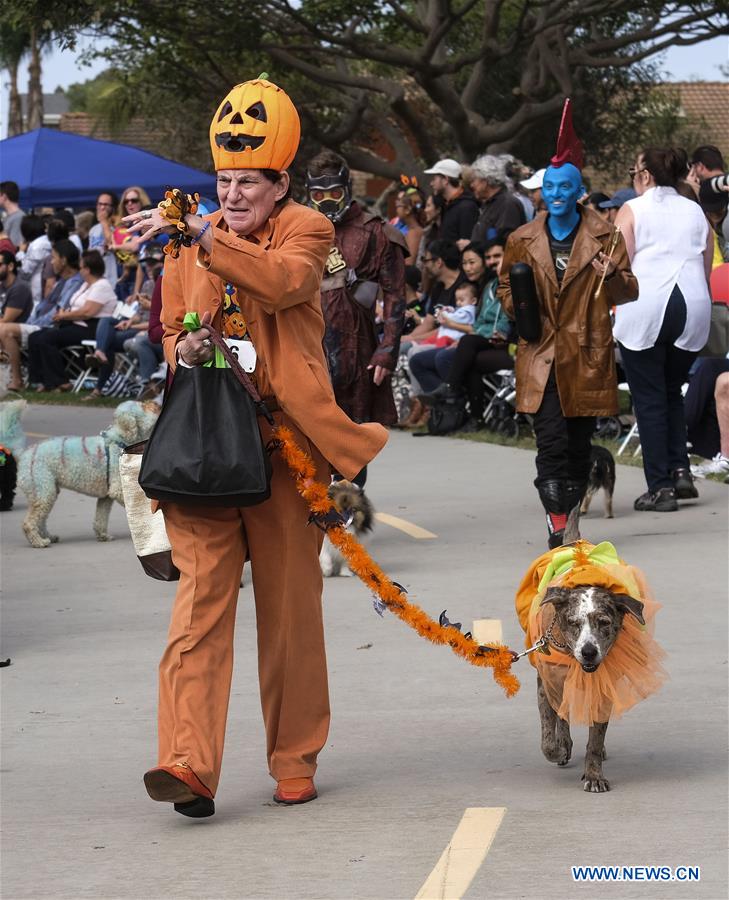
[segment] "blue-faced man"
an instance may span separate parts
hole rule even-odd
[[[513,318],[514,311],[510,280],[511,266],[520,261],[532,267],[540,307],[541,337],[532,343],[520,339],[516,358],[517,410],[532,416],[537,445],[535,485],[547,516],[549,548],[561,546],[568,513],[583,499],[591,466],[591,440],[598,416],[610,416],[618,413],[616,371],[610,314],[612,306],[637,299],[638,284],[630,269],[625,243],[619,235],[611,254],[607,254],[613,237],[612,226],[578,200],[585,193],[580,169],[571,159],[582,163],[574,145],[560,148],[545,173],[541,194],[548,210],[508,237],[498,292],[504,310]]]

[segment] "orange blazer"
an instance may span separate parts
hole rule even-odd
[[[387,430],[377,423],[356,424],[336,405],[323,350],[324,322],[321,309],[320,288],[325,262],[333,244],[334,228],[327,218],[315,211],[289,200],[275,211],[264,227],[244,239],[225,230],[221,211],[204,217],[211,222],[213,245],[210,254],[198,247],[182,248],[179,259],[166,259],[162,284],[163,343],[166,360],[174,371],[176,364],[175,344],[184,336],[183,319],[186,312],[211,312],[214,325],[220,329],[224,286],[227,281],[236,285],[238,301],[258,356],[280,407],[340,474],[351,479],[382,449],[387,439]]]

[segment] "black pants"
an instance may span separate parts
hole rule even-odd
[[[64,322],[55,327],[44,328],[28,336],[29,383],[43,384],[47,389],[54,389],[67,382],[64,359],[61,353],[62,348],[80,344],[82,340],[92,340],[95,336],[98,319],[88,319],[86,327],[70,322]]]
[[[534,483],[537,487],[546,481],[555,480],[563,481],[568,479],[582,483],[587,481],[590,469],[591,439],[595,429],[596,417],[565,417],[562,411],[553,366],[544,391],[542,403],[533,418],[533,422],[537,445],[536,467],[537,477]]]
[[[687,316],[685,300],[677,285],[669,298],[660,332],[653,347],[636,352],[619,345],[631,393],[640,437],[644,471],[648,489],[652,492],[673,485],[672,471],[689,466],[686,444],[687,433],[681,387],[688,379],[688,372],[698,353],[683,350],[674,346],[674,342],[684,330]]]
[[[488,339],[476,334],[466,334],[458,342],[448,378],[449,385],[454,388],[465,388],[468,394],[471,417],[480,419],[483,415],[485,386],[482,380],[482,375],[491,373],[504,369],[513,369],[514,361],[508,351],[508,345],[493,345]]]

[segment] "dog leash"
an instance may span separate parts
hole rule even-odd
[[[369,555],[365,549],[346,528],[348,523],[336,509],[329,495],[327,486],[315,480],[316,468],[309,454],[298,446],[290,429],[281,424],[273,429],[273,438],[267,447],[280,450],[299,493],[310,509],[309,523],[322,529],[347,561],[350,568],[380,601],[380,609],[387,609],[432,643],[450,646],[453,652],[474,666],[492,668],[494,679],[504,690],[508,698],[515,695],[521,684],[510,668],[522,656],[503,645],[481,645],[473,639],[470,633],[462,634],[460,624],[448,621],[445,609],[437,621],[408,599],[404,588],[390,579]],[[223,337],[211,324],[207,324],[211,342],[222,355],[243,387],[271,425],[275,424],[252,380],[244,371],[225,343]],[[182,322],[189,332],[197,330],[202,326],[196,313],[188,313]]]

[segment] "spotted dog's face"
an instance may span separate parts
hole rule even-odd
[[[555,610],[555,624],[567,645],[567,650],[587,673],[595,672],[609,652],[619,633],[626,612],[634,616],[641,624],[645,624],[642,613],[643,603],[627,595],[617,594],[598,586],[582,586],[578,588],[552,588],[547,591],[541,605],[551,603]]]

